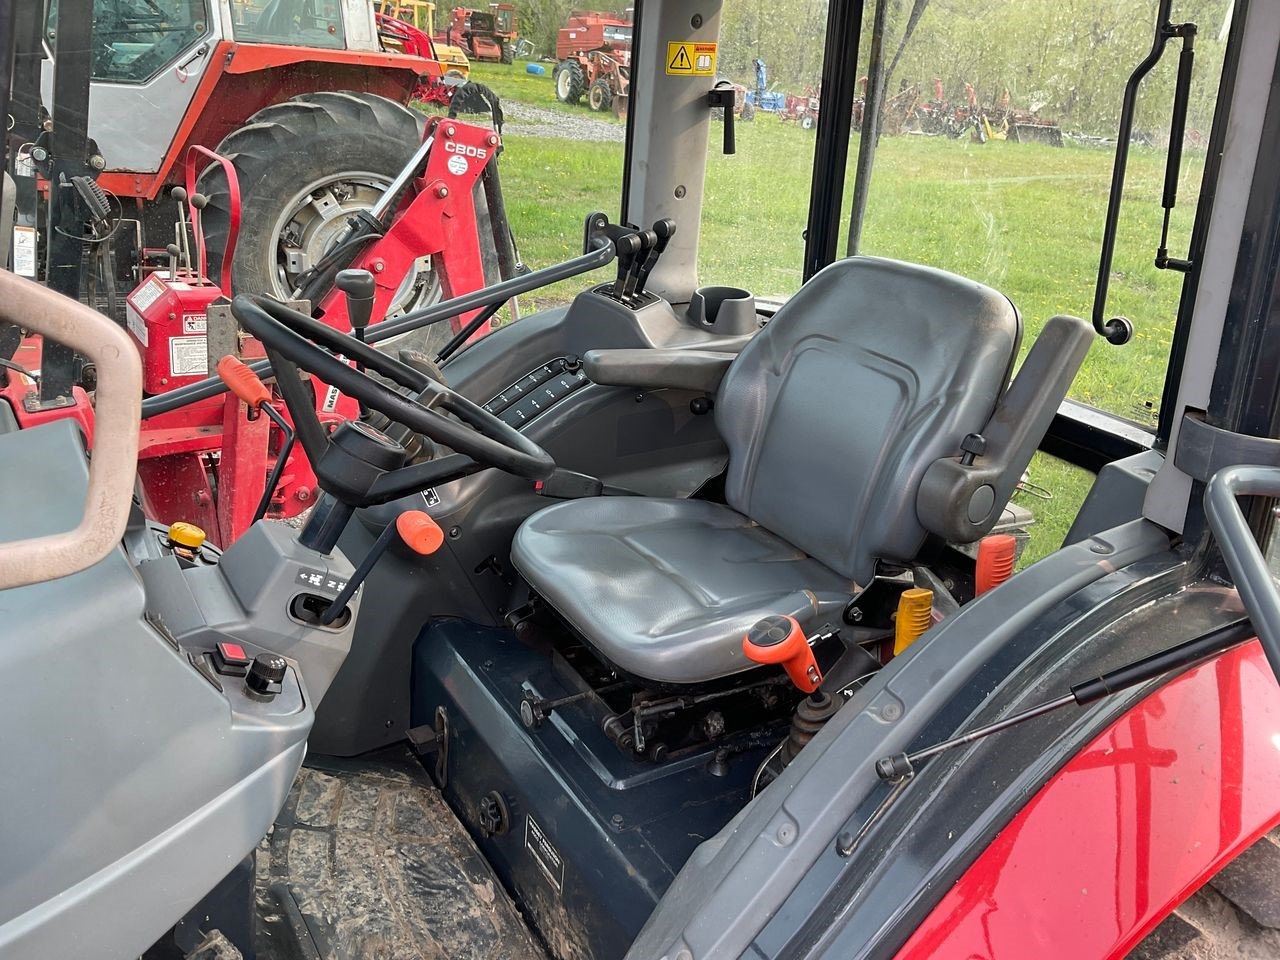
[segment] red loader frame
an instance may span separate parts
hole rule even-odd
[[[140,492],[144,513],[160,522],[191,520],[205,529],[211,540],[226,547],[253,523],[269,474],[278,476],[265,516],[284,519],[306,511],[316,496],[315,475],[301,448],[292,446],[279,427],[229,394],[198,401],[143,421],[139,450]],[[368,270],[375,278],[374,322],[383,318],[400,283],[419,257],[430,255],[439,274],[445,299],[485,287],[481,240],[474,199],[477,184],[501,146],[495,131],[451,119],[431,118],[423,138],[429,146],[423,167],[412,180],[387,232],[354,258],[349,266]],[[187,152],[186,177],[188,197],[195,197],[195,179],[206,161],[222,163],[232,190],[232,224],[223,266],[223,289],[207,280],[207,259],[202,240],[197,239],[195,268],[166,279],[155,273],[130,296],[131,303],[150,286],[149,314],[175,322],[165,335],[135,336],[147,369],[168,370],[172,337],[182,333],[181,320],[200,315],[230,287],[230,264],[240,220],[237,182],[229,161],[198,145]],[[78,420],[92,444],[92,406],[86,393],[77,387],[71,404],[53,411],[27,413],[22,401],[31,388],[25,377],[12,376],[0,394],[9,399],[23,428],[70,416]],[[335,423],[358,417],[358,404],[326,385],[314,382],[317,411],[323,423]],[[343,333],[351,330],[345,299],[335,288],[316,305],[316,315]],[[255,360],[265,355],[259,342],[239,333],[235,350],[242,360]],[[37,341],[26,344],[19,360],[29,369],[39,364]],[[162,389],[171,390],[205,378],[201,375],[170,378]],[[479,312],[473,310],[451,321],[455,334]],[[198,207],[187,201],[195,237],[200,238]],[[272,403],[288,423],[288,412],[277,396]],[[482,325],[471,337],[481,338],[490,328]]]

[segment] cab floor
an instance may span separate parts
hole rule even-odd
[[[258,850],[257,889],[259,920],[256,953],[261,960],[545,960],[546,956],[467,833],[413,757],[406,750],[394,749],[360,760],[310,759],[300,772],[283,811]]]

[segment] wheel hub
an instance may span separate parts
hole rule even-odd
[[[317,264],[344,230],[351,214],[372,208],[390,183],[385,177],[369,172],[343,172],[314,182],[299,190],[286,206],[276,225],[277,249],[274,292],[279,297],[288,298],[296,287],[301,276]],[[440,298],[441,292],[438,275],[433,271],[431,257],[420,257],[403,279],[387,312],[388,318],[426,306]]]

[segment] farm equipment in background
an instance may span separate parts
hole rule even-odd
[[[816,125],[821,103],[820,92],[817,87],[810,86],[806,88],[804,93],[798,96],[786,93],[784,105],[778,113],[781,120],[798,124],[803,129],[813,129]]]
[[[314,492],[314,476],[301,456],[276,456],[285,445],[278,431],[262,421],[238,433],[220,399],[168,403],[202,380],[224,352],[253,357],[252,344],[237,337],[220,300],[239,292],[310,301],[324,321],[346,332],[356,319],[336,285],[341,268],[366,268],[375,279],[366,317],[395,317],[514,274],[516,258],[497,177],[498,132],[450,119],[425,117],[404,107],[421,76],[439,76],[437,61],[385,51],[377,44],[372,5],[344,5],[345,19],[330,23],[338,40],[367,35],[366,49],[329,49],[260,41],[261,37],[304,42],[312,35],[292,20],[275,34],[268,14],[237,5],[232,31],[221,37],[226,18],[193,23],[189,49],[140,14],[131,33],[112,21],[113,47],[88,43],[100,26],[78,21],[69,3],[49,20],[26,7],[19,13],[20,57],[12,103],[21,235],[31,254],[19,265],[55,290],[103,309],[128,328],[144,359],[147,419],[142,434],[142,491],[154,516],[198,517],[223,545],[251,522],[273,458],[283,464],[262,507],[272,516],[289,516],[305,508]],[[23,426],[74,418],[92,443],[91,393],[96,370],[74,351],[9,328],[0,332],[0,360],[13,364],[0,389]],[[489,331],[489,319],[468,311],[397,339],[394,346],[428,352],[458,346]],[[46,111],[40,93],[41,39],[46,30],[62,39],[54,98]],[[354,418],[355,404],[321,388],[316,402],[323,418]],[[204,132],[222,141],[214,152],[192,142]],[[185,96],[174,111],[158,111],[148,96],[161,103]],[[135,87],[118,81],[145,71],[152,79]],[[211,157],[219,161],[196,176],[193,165]],[[77,108],[76,79],[91,109]],[[200,2],[171,3],[186,12]]]
[[[278,4],[258,10],[237,3],[226,16],[207,16],[209,2],[158,0],[150,4],[168,18],[158,31],[152,11],[113,12],[109,26],[51,12],[47,24],[38,4],[23,4],[16,32],[28,50],[15,83],[10,140],[19,145],[15,164],[20,220],[34,255],[24,261],[26,276],[45,278],[60,292],[79,300],[93,286],[95,305],[110,307],[122,321],[123,295],[154,268],[166,265],[172,218],[165,192],[180,183],[184,156],[193,144],[213,144],[237,166],[246,206],[256,217],[236,250],[235,275],[249,289],[287,298],[299,271],[322,253],[335,215],[368,206],[410,158],[421,133],[421,118],[406,107],[422,79],[442,76],[441,64],[428,56],[388,52],[379,41],[371,4],[342,4],[324,18],[277,17]],[[98,244],[89,270],[81,271],[83,200],[46,186],[78,179],[81,196],[90,184],[129,227]],[[75,121],[53,109],[52,132],[41,98],[41,77],[56,71],[58,89],[88,89],[88,119],[82,106]],[[214,269],[226,244],[229,199],[224,189],[211,189],[205,217]],[[66,395],[77,368],[71,356],[58,356],[42,384],[41,405]],[[70,42],[58,45],[69,53],[40,60],[44,32],[83,46],[83,67],[72,63]],[[77,225],[73,231],[43,230],[41,211],[46,199]]]
[[[278,395],[251,409],[233,395],[190,396],[227,355],[249,363],[264,357],[261,345],[240,332],[226,305],[233,285],[236,242],[249,228],[241,219],[241,193],[234,163],[212,151],[196,145],[188,151],[184,187],[173,191],[180,212],[165,267],[153,269],[127,297],[127,329],[143,359],[144,417],[139,446],[139,497],[148,516],[164,522],[193,519],[219,546],[228,546],[259,517],[289,518],[311,507],[317,494],[315,471],[300,448],[294,448],[291,421]],[[300,282],[294,299],[314,306],[314,317],[343,334],[396,315],[405,282],[429,258],[440,283],[436,295],[451,299],[517,273],[514,243],[508,230],[495,162],[501,141],[494,130],[442,117],[428,119],[420,148],[369,214],[340,218],[346,230]],[[490,314],[468,310],[442,324],[386,341],[419,364],[450,353],[491,330]],[[31,379],[9,370],[0,396],[13,407],[21,427],[71,417],[81,424],[91,442],[93,415],[86,391],[76,388],[73,404],[44,412],[32,406]],[[211,255],[203,229],[210,201],[197,187],[216,180],[226,186],[230,216],[223,249]],[[356,401],[314,381],[316,414],[328,429],[359,416]],[[26,339],[13,360],[25,370],[42,367],[39,339]],[[197,173],[211,159],[219,177]]]
[[[378,29],[384,45],[410,55],[429,56],[440,63],[446,78],[468,79],[470,72],[470,62],[465,52],[459,47],[435,41],[434,17],[436,5],[432,0],[373,0],[378,19]],[[427,102],[442,102],[433,96],[428,95],[417,97]],[[433,78],[425,78],[423,86],[436,85]],[[406,25],[411,31],[403,30]]]
[[[628,17],[607,13],[576,11],[570,15],[568,23],[558,31],[555,54],[557,63],[553,71],[553,81],[557,100],[569,104],[578,104],[585,93],[591,109],[600,113],[611,108],[617,117],[625,115],[629,99],[632,22]]]
[[[965,101],[961,104],[952,104],[946,99],[942,79],[935,77],[932,81],[934,96],[930,101],[914,104],[914,115],[904,127],[912,123],[919,132],[931,135],[944,135],[954,139],[969,131],[976,142],[982,143],[991,140],[1009,140],[1015,142],[1039,142],[1054,146],[1063,146],[1062,130],[1055,120],[1041,118],[1035,110],[1012,109],[1009,89],[1005,88],[990,109],[979,106],[976,91],[971,83],[965,83]],[[886,103],[886,113],[890,112]]]
[[[918,109],[919,89],[916,85],[907,83],[905,80],[901,82],[899,91],[894,96],[884,100],[881,112],[880,133],[886,135],[899,135],[915,123]],[[863,126],[866,100],[865,96],[867,79],[864,75],[859,81],[862,91],[862,96],[856,97],[853,104],[853,129],[861,131]]]
[[[518,40],[518,22],[514,6],[507,3],[491,3],[488,10],[457,7],[453,9],[443,34],[434,34],[435,42],[461,47],[471,59],[489,62],[513,63]]]

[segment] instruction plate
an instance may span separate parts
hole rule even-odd
[[[666,73],[672,75],[699,76],[715,76],[717,44],[713,42],[680,42],[667,42]]]
[[[26,226],[15,226],[13,230],[13,257],[14,271],[17,275],[30,278],[35,278],[37,274],[36,260],[37,254],[36,231],[34,227]]]
[[[169,340],[170,356],[170,371],[172,376],[196,375],[205,376],[208,372],[207,347],[205,335],[195,336],[174,337]]]

